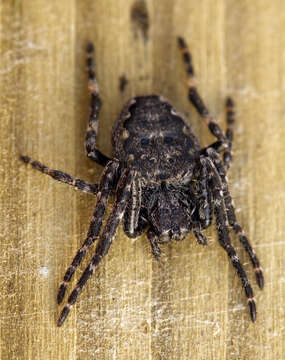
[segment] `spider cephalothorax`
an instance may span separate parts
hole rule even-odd
[[[226,251],[242,282],[248,301],[252,321],[256,320],[256,307],[252,288],[229,237],[229,228],[233,229],[247,252],[254,268],[258,285],[261,289],[264,284],[263,274],[256,255],[242,229],[236,220],[234,208],[228,187],[226,173],[230,165],[233,134],[232,126],[234,121],[233,101],[229,98],[226,103],[227,121],[227,130],[225,135],[209,112],[199,95],[195,85],[193,68],[190,54],[183,39],[179,37],[178,42],[182,51],[188,77],[189,99],[202,117],[217,140],[206,148],[201,148],[199,142],[184,118],[163,97],[154,95],[135,97],[127,102],[115,124],[112,139],[114,151],[112,158],[108,158],[97,149],[96,142],[98,126],[98,117],[101,105],[93,62],[93,44],[87,46],[87,61],[89,76],[89,88],[91,95],[91,108],[86,138],[87,156],[105,167],[99,184],[90,184],[57,170],[53,170],[26,156],[20,156],[24,162],[62,182],[69,184],[80,190],[97,195],[97,201],[86,239],[67,270],[57,296],[58,303],[62,302],[67,287],[76,269],[95,240],[99,239],[94,256],[77,283],[59,317],[58,326],[61,326],[85,284],[109,249],[120,221],[123,220],[124,230],[129,237],[138,237],[145,229],[154,257],[159,258],[161,253],[160,244],[172,240],[182,240],[189,232],[193,232],[198,242],[204,246],[208,243],[203,231],[215,220],[219,242]],[[102,223],[109,197],[113,191],[116,197],[112,210],[102,231]],[[223,151],[223,161],[218,155]]]

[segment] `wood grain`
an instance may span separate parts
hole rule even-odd
[[[284,76],[285,72],[285,5],[280,1],[187,0],[165,1],[123,0],[87,1],[1,0],[0,5],[0,94],[1,98],[0,115],[0,206],[2,218],[0,225],[1,252],[0,263],[0,359],[156,359],[285,359],[285,254],[285,190],[285,120]],[[101,150],[111,155],[110,135],[114,121],[125,101],[133,95],[156,93],[166,96],[181,111],[189,115],[193,128],[203,144],[208,144],[213,139],[187,100],[186,85],[183,66],[176,42],[177,35],[183,35],[190,44],[201,92],[207,104],[220,123],[224,127],[224,99],[230,93],[237,103],[237,122],[235,130],[234,161],[229,177],[240,223],[244,226],[261,260],[267,284],[262,292],[257,289],[249,262],[237,239],[233,239],[255,290],[258,307],[258,321],[251,323],[240,282],[221,247],[217,243],[214,227],[206,231],[212,242],[207,249],[197,245],[192,235],[182,242],[165,246],[163,259],[160,264],[152,259],[145,235],[133,241],[125,236],[120,228],[108,255],[91,280],[62,328],[55,327],[59,311],[56,302],[56,292],[65,270],[85,236],[96,198],[91,195],[80,193],[22,165],[17,158],[20,152],[89,181],[97,182],[103,170],[85,157],[84,139],[89,107],[85,67],[85,46],[89,40],[95,42],[98,79],[104,105],[100,116],[99,143]],[[124,74],[128,81],[123,93],[119,88],[119,79]],[[79,276],[87,265],[90,254],[77,272]]]

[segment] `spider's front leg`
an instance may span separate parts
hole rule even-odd
[[[116,230],[124,214],[125,209],[130,195],[130,190],[132,182],[134,178],[134,171],[125,168],[118,183],[116,200],[110,215],[105,226],[99,242],[96,247],[95,254],[90,263],[89,263],[68,299],[68,301],[66,305],[63,309],[58,320],[57,326],[61,326],[62,325],[69,313],[71,308],[76,301],[77,297],[81,292],[84,286],[90,277],[94,272],[102,259],[108,252],[116,232]]]
[[[140,235],[139,232],[140,229],[138,229],[139,225],[139,217],[141,208],[142,196],[141,180],[138,177],[134,179],[134,180],[131,187],[131,195],[126,208],[124,218],[124,231],[127,235],[127,236],[131,238],[135,238]]]
[[[96,141],[98,130],[99,113],[101,108],[102,103],[99,94],[99,90],[94,68],[94,47],[91,42],[87,47],[87,58],[88,80],[88,88],[91,96],[90,111],[87,131],[86,136],[86,148],[87,156],[94,161],[103,166],[106,166],[107,162],[111,160],[97,149]]]
[[[228,218],[226,209],[225,204],[225,200],[223,194],[223,188],[221,179],[217,170],[211,159],[207,157],[201,157],[201,163],[206,165],[208,170],[208,177],[211,184],[214,201],[214,212],[216,220],[216,225],[218,233],[218,239],[221,246],[223,247],[236,270],[237,273],[242,283],[246,296],[248,300],[249,309],[252,322],[255,322],[256,318],[256,305],[253,290],[245,272],[238,256],[234,248],[231,243],[229,235],[229,229]]]
[[[30,157],[21,155],[19,159],[30,165],[37,170],[52,177],[54,179],[72,186],[76,189],[89,193],[96,195],[98,190],[98,185],[96,184],[91,184],[83,180],[81,180],[59,170],[55,170],[50,168],[43,164],[38,161],[31,159]]]
[[[89,249],[99,235],[108,200],[111,191],[113,186],[114,180],[117,174],[119,163],[115,161],[108,163],[102,175],[97,196],[97,200],[94,212],[92,217],[87,236],[83,244],[78,251],[71,264],[68,268],[64,276],[63,281],[60,286],[58,292],[57,299],[59,305],[64,297],[68,283],[70,282],[74,273],[76,269],[79,265]]]

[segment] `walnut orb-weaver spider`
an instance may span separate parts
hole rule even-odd
[[[182,52],[188,79],[189,99],[207,125],[210,131],[217,139],[213,144],[201,149],[199,142],[182,115],[177,112],[170,103],[160,96],[154,95],[134,97],[127,102],[115,124],[112,139],[114,151],[113,158],[109,158],[97,149],[96,142],[98,127],[98,119],[101,103],[94,68],[94,47],[90,43],[87,48],[87,63],[89,79],[89,90],[91,94],[91,107],[86,138],[87,157],[105,167],[99,184],[90,184],[60,171],[51,169],[41,163],[26,156],[20,156],[21,160],[32,165],[36,169],[64,183],[71,185],[79,190],[97,195],[97,200],[87,236],[66,272],[62,283],[59,288],[57,299],[60,305],[64,297],[67,286],[80,263],[95,240],[99,239],[95,250],[95,254],[77,283],[61,313],[57,325],[62,325],[87,281],[96,269],[102,258],[107,254],[115,235],[118,226],[123,218],[125,233],[130,237],[137,237],[147,228],[147,235],[154,257],[158,259],[161,253],[160,244],[173,240],[181,240],[191,231],[201,245],[207,245],[207,240],[202,231],[210,226],[214,215],[220,244],[227,253],[241,281],[247,298],[252,321],[256,321],[256,306],[252,288],[237,254],[230,241],[229,228],[233,229],[251,260],[259,287],[263,289],[264,283],[263,273],[257,257],[241,227],[237,222],[226,176],[232,157],[231,153],[233,136],[234,110],[233,101],[228,97],[226,104],[227,129],[225,134],[212,117],[197,91],[191,57],[183,38],[179,37],[177,41]],[[102,223],[109,197],[113,191],[116,197],[114,204],[105,226],[101,232]],[[218,156],[223,151],[223,160]]]

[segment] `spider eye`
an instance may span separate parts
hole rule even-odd
[[[164,143],[169,145],[174,143],[174,138],[171,136],[165,136],[164,139]]]
[[[149,145],[150,141],[149,138],[142,138],[141,141],[141,145],[144,146]]]

